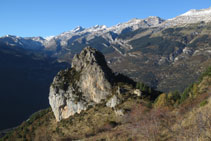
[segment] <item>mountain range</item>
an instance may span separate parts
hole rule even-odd
[[[8,35],[0,38],[0,43],[5,43],[6,45],[15,46],[29,50],[33,50],[40,51],[51,57],[55,57],[60,62],[66,62],[70,63],[74,54],[78,53],[86,46],[91,46],[104,53],[108,62],[110,67],[117,72],[121,72],[131,77],[136,80],[145,82],[149,85],[160,90],[165,91],[179,90],[181,91],[190,83],[195,80],[204,69],[207,64],[210,63],[210,56],[211,52],[210,45],[211,13],[211,8],[206,9],[196,10],[191,10],[183,14],[171,19],[165,20],[159,17],[155,17],[151,16],[145,19],[139,19],[135,18],[127,22],[118,24],[114,26],[108,27],[104,25],[98,25],[88,28],[84,28],[79,26],[72,30],[56,36],[52,36],[44,38],[40,37],[29,37],[25,38]],[[175,80],[182,80],[183,84],[179,81],[177,81],[175,86],[172,86]],[[186,80],[181,79],[186,75]],[[201,42],[205,40],[207,42]]]
[[[42,99],[43,95],[48,93],[48,87],[52,81],[54,75],[61,69],[68,67],[72,60],[73,56],[87,46],[92,46],[103,53],[109,66],[116,72],[122,73],[132,78],[137,81],[141,81],[154,88],[160,91],[166,92],[178,90],[181,92],[190,84],[194,82],[199,76],[211,63],[211,8],[198,10],[191,10],[183,14],[171,19],[165,20],[159,17],[151,16],[144,19],[140,19],[134,18],[127,22],[108,27],[104,25],[98,25],[88,28],[84,28],[79,26],[74,29],[55,36],[45,37],[21,37],[10,35],[0,37],[1,69],[2,73],[1,86],[3,91],[0,96],[7,101],[13,93],[21,94],[23,89],[13,91],[8,94],[8,90],[11,88],[10,85],[19,87],[22,86],[29,88],[22,97],[29,96],[28,99],[21,99],[25,101],[29,100],[33,95],[37,95]],[[30,108],[29,112],[17,122],[27,118],[28,115],[48,105],[48,101],[43,100],[39,106],[36,105],[34,109]],[[37,91],[43,90],[43,93],[33,92],[31,86],[36,86],[35,84],[31,84],[31,80],[37,84]],[[18,100],[11,103],[3,103],[4,107],[14,107]],[[25,111],[28,103],[22,102]],[[12,77],[11,73],[21,77],[18,78]],[[4,119],[10,116],[5,113]],[[33,101],[36,103],[41,99]],[[14,122],[10,127],[15,126]],[[2,129],[7,127],[2,125]],[[30,78],[30,84],[28,80]]]

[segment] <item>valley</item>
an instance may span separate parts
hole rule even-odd
[[[156,132],[159,136],[154,138],[171,140],[178,133],[182,139],[182,134],[179,127],[177,118],[184,118],[185,123],[192,117],[192,113],[196,112],[199,117],[200,109],[204,117],[207,107],[209,110],[210,100],[210,73],[209,68],[211,64],[211,8],[198,10],[191,10],[174,18],[165,20],[159,17],[153,16],[143,19],[134,18],[127,22],[108,27],[104,25],[98,25],[88,28],[84,28],[79,26],[72,30],[54,36],[46,37],[21,37],[12,35],[8,35],[0,37],[0,105],[0,109],[2,113],[0,119],[0,130],[6,129],[18,126],[10,133],[4,137],[5,140],[28,139],[36,138],[36,140],[41,140],[54,139],[63,140],[82,139],[86,138],[90,140],[110,138],[114,140],[120,140],[128,135],[132,135],[128,139],[147,139]],[[65,84],[59,78],[54,90],[58,95],[66,93],[67,86],[73,85],[72,94],[80,88],[79,94],[73,98],[81,99],[81,91],[90,91],[85,97],[90,101],[81,101],[83,106],[75,104],[74,109],[77,113],[71,114],[73,118],[66,118],[58,123],[55,120],[54,114],[49,105],[48,96],[52,89],[54,78],[61,70],[65,70],[59,77],[65,80]],[[109,73],[108,86],[103,86],[104,82],[97,81],[96,88],[91,80],[99,73],[88,74],[93,71],[92,67],[83,72],[83,79],[78,76],[81,72],[74,71],[74,67],[77,68],[77,63],[87,63],[87,59],[76,61],[75,65],[72,65],[74,56],[84,50],[86,47],[90,47],[102,53],[105,57],[104,65],[96,69],[110,67],[115,75]],[[150,116],[157,114],[156,107],[162,112],[155,116],[162,120],[160,116],[173,116],[173,121],[167,121],[167,117],[164,118],[166,124],[171,123],[175,125],[174,131],[163,129],[164,124],[159,123],[159,129],[155,128],[149,136],[144,133],[142,137],[136,134],[136,133],[144,130],[138,128],[134,133],[127,132],[127,130],[138,126],[137,123],[144,124],[137,116],[139,116],[146,112]],[[125,112],[123,117],[116,115],[116,110],[112,107],[105,107],[106,97],[111,93],[120,97],[119,109],[124,109]],[[105,101],[99,104],[96,99],[96,95],[87,96],[98,88],[111,90],[98,101]],[[197,133],[199,127],[188,123],[180,128],[190,137],[188,128],[195,127]],[[143,97],[133,95],[134,89],[140,89]],[[203,139],[211,137],[204,132],[211,130],[206,126],[206,131],[201,132]],[[152,123],[146,117],[142,117],[146,123],[148,128]],[[65,111],[65,105],[69,102],[64,102],[58,107]],[[119,86],[123,92],[117,94],[116,90]],[[99,121],[100,117],[103,117],[98,126],[96,121]],[[69,113],[63,113],[62,117],[66,117]],[[182,113],[186,106],[189,110]],[[137,107],[143,110],[144,111],[137,111]],[[198,117],[193,117],[197,123]],[[88,121],[91,121],[90,125],[86,125]],[[162,127],[162,132],[157,133]],[[124,133],[120,138],[119,133]],[[73,67],[72,71],[67,69]],[[78,129],[72,127],[77,125]],[[165,136],[166,131],[169,136]],[[71,79],[73,83],[68,82]],[[57,93],[60,88],[61,92]],[[206,75],[202,75],[207,71]],[[100,74],[100,78],[104,79]],[[73,82],[77,79],[77,83]],[[50,125],[49,129],[46,128]],[[67,132],[71,129],[70,133]]]

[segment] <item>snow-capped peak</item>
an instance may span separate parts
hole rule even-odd
[[[80,26],[77,26],[76,28],[71,31],[75,33],[77,32],[84,31],[82,30],[86,29]]]
[[[48,36],[44,38],[44,39],[48,41],[55,37],[56,36]]]
[[[88,28],[85,30],[83,31],[88,32],[93,32],[104,31],[108,28],[107,27],[106,25],[95,25],[95,26]]]
[[[203,9],[199,10],[193,9],[185,13],[174,18],[170,19],[163,23],[165,24],[162,24],[166,27],[175,26],[182,26],[194,23],[198,23],[203,21],[206,22],[211,22],[211,8],[206,8],[208,9]]]
[[[211,15],[211,6],[210,8],[197,10],[195,9],[193,9],[181,15],[182,16],[200,16]]]
[[[133,24],[138,24],[140,22],[144,20],[142,19],[134,18],[130,20],[127,22]]]
[[[92,27],[96,29],[99,28],[100,26],[101,25],[96,25]]]
[[[102,25],[102,28],[105,29],[108,27],[106,25]]]
[[[105,25],[96,25],[90,28],[94,29],[106,29],[108,27]]]
[[[125,23],[121,23],[116,25],[116,26],[110,27],[110,29],[114,31],[116,33],[120,33],[125,29],[135,30],[139,28],[147,28],[157,26],[161,24],[161,23],[165,21],[165,20],[162,19],[158,17],[154,16],[151,16],[145,19],[142,19],[134,18]]]
[[[19,36],[11,35],[7,34],[9,35],[7,35],[0,37],[1,38],[9,37],[10,38],[21,38]]]

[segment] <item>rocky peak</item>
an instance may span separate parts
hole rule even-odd
[[[59,121],[77,113],[79,113],[83,110],[86,110],[89,105],[94,105],[106,100],[108,96],[112,94],[112,83],[113,74],[111,70],[107,65],[104,57],[102,53],[98,52],[97,50],[90,47],[85,47],[80,54],[74,56],[72,63],[72,68],[62,71],[60,71],[54,79],[52,84],[50,88],[49,101],[57,121]]]
[[[86,29],[80,26],[77,26],[76,28],[72,30],[72,32],[77,33],[78,32],[80,32]]]
[[[90,47],[87,47],[82,50],[80,54],[74,56],[72,63],[72,68],[73,68],[78,72],[80,72],[80,81],[79,79],[80,86],[85,93],[84,93],[90,100],[95,102],[98,103],[103,99],[105,99],[107,95],[109,95],[111,89],[113,74],[110,68],[107,66],[106,61],[103,54],[95,49]]]
[[[53,111],[57,121],[68,118],[76,113],[80,113],[82,110],[86,110],[90,105],[93,106],[97,104],[104,104],[108,107],[115,108],[115,106],[119,104],[124,98],[125,93],[123,96],[122,92],[129,92],[138,96],[142,96],[140,91],[138,95],[136,91],[134,93],[133,85],[134,81],[120,74],[114,74],[111,69],[107,66],[106,61],[102,53],[91,47],[87,47],[82,50],[80,54],[74,56],[72,63],[72,68],[60,71],[55,77],[50,87],[49,102]],[[131,84],[125,88],[120,88],[119,83]]]
[[[155,16],[151,16],[145,19],[145,21],[151,26],[156,26],[164,22],[165,20],[160,18],[160,17]]]
[[[90,47],[87,47],[83,49],[80,54],[75,55],[72,61],[72,67],[76,69],[76,71],[81,71],[93,68],[93,67],[97,70],[102,71],[106,74],[105,75],[111,76],[112,75],[112,71],[111,70],[107,65],[106,61],[103,54],[95,49]]]

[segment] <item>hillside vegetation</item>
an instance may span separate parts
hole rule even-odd
[[[127,100],[114,109],[107,107],[102,104],[91,107],[86,111],[84,111],[60,122],[56,122],[55,118],[50,108],[38,112],[32,115],[28,120],[24,122],[18,127],[6,135],[0,140],[10,140],[21,141],[25,140],[46,141],[59,140],[63,141],[72,140],[116,140],[155,140],[153,141],[162,140],[194,140],[207,141],[211,139],[211,83],[211,66],[201,77],[198,81],[191,85],[181,94],[178,92],[171,92],[167,94],[163,93],[155,100],[150,100],[150,98],[145,95],[144,97],[131,96],[131,95],[126,96]],[[146,86],[139,83],[136,88],[145,89],[146,91]],[[124,87],[132,87],[125,84]],[[146,94],[150,94],[148,89]]]

